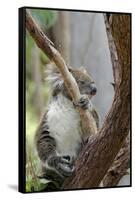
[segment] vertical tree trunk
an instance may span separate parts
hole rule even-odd
[[[90,138],[88,144],[85,146],[76,162],[76,172],[73,176],[66,180],[63,186],[64,189],[86,188],[90,188],[97,187],[101,181],[112,164],[114,159],[122,146],[123,143],[129,132],[130,126],[130,101],[131,97],[130,90],[130,86],[131,82],[130,78],[131,72],[131,59],[130,55],[131,45],[131,29],[130,22],[131,18],[130,15],[120,14],[113,14],[111,23],[107,28],[108,35],[112,36],[114,40],[114,43],[109,43],[111,54],[113,68],[114,72],[115,88],[115,93],[114,100],[112,106],[104,123],[102,128],[99,133],[99,136],[94,136]],[[116,48],[115,52],[113,47],[115,42]]]

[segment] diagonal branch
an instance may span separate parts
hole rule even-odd
[[[56,65],[59,69],[62,75],[66,86],[74,102],[78,102],[81,96],[80,93],[78,86],[74,78],[71,73],[70,73],[66,64],[60,53],[58,51],[54,46],[54,45],[47,37],[43,32],[38,26],[27,10],[26,13],[26,26],[28,31],[36,43],[39,48],[51,59],[49,60],[53,60]],[[95,123],[93,118],[87,110],[84,110],[80,108],[76,108],[79,110],[82,128],[84,135],[88,135],[95,134],[97,131],[91,124]]]

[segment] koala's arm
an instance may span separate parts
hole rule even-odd
[[[44,168],[48,168],[50,171],[50,169],[55,171],[59,173],[57,174],[60,174],[65,177],[65,176],[69,176],[73,173],[73,169],[71,161],[69,157],[67,156],[58,156],[56,150],[57,146],[55,138],[51,137],[49,130],[49,128],[46,122],[45,116],[44,116],[40,124],[36,133],[35,139],[37,151],[40,159],[42,161]]]

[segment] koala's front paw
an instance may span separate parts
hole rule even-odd
[[[89,104],[89,99],[87,95],[82,95],[78,102],[74,103],[75,106],[80,107],[85,110],[86,109],[88,108]]]

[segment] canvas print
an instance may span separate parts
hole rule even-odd
[[[94,189],[131,186],[131,13],[116,13],[89,11],[67,10],[44,8],[25,7],[19,9],[19,191],[24,193],[29,192],[45,192],[84,189]]]

